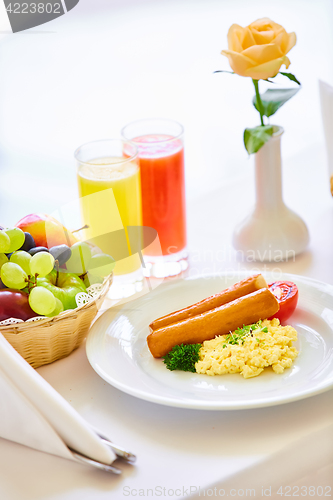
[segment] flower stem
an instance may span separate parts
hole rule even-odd
[[[252,79],[255,89],[256,98],[258,109],[259,109],[261,124],[261,126],[264,126],[263,115],[263,107],[259,91],[259,85],[258,80]]]

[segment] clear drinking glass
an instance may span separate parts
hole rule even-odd
[[[84,239],[90,241],[104,253],[111,255],[116,261],[114,272],[114,282],[110,291],[110,298],[120,298],[128,296],[142,289],[143,278],[140,253],[141,245],[139,241],[133,241],[132,232],[129,239],[129,228],[141,228],[142,224],[140,172],[137,147],[128,141],[114,139],[97,141],[84,144],[75,151],[75,156],[77,164],[77,176],[81,213],[84,226]],[[138,229],[136,238],[140,238],[140,233]]]
[[[143,226],[154,228],[158,232],[159,242],[157,240],[144,251],[145,267],[143,271],[146,276],[166,277],[178,274],[188,268],[187,257],[185,182],[184,163],[183,127],[173,120],[159,119],[146,119],[130,123],[122,129],[122,135],[124,139],[132,141],[138,148],[140,163]]]

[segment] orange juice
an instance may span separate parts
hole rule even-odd
[[[79,194],[81,198],[105,190],[112,189],[115,200],[114,208],[110,208],[110,204],[103,205],[103,197],[101,202],[90,205],[89,210],[83,206],[82,209],[84,223],[90,226],[95,227],[103,222],[103,217],[116,220],[120,217],[122,225],[126,232],[127,226],[142,226],[141,203],[140,172],[138,165],[135,161],[129,161],[125,158],[119,157],[104,157],[90,160],[79,167],[78,174],[78,182]],[[139,254],[130,255],[132,254],[127,237],[128,255],[121,259],[113,255],[117,262],[114,270],[115,274],[124,274],[131,273],[139,269],[141,265]],[[114,246],[116,236],[114,231],[106,234],[98,245],[103,252],[111,254]]]

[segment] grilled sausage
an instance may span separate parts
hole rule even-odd
[[[166,326],[153,331],[147,338],[148,346],[153,356],[157,358],[164,356],[176,345],[198,343],[213,339],[217,335],[222,335],[234,330],[239,327],[246,325],[255,323],[261,319],[265,319],[275,314],[279,309],[279,304],[276,298],[268,288],[264,288],[239,298],[233,301],[195,316]]]
[[[243,280],[220,292],[183,309],[171,313],[155,320],[149,326],[151,332],[158,329],[166,326],[195,316],[225,304],[245,295],[249,294],[263,288],[267,288],[267,283],[261,274],[257,274]]]

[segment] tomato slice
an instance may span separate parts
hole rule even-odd
[[[270,283],[268,287],[278,300],[280,307],[279,311],[273,316],[269,319],[275,318],[279,319],[281,324],[286,322],[286,321],[293,313],[296,308],[298,300],[298,289],[295,283],[288,281],[275,281],[277,282]]]

